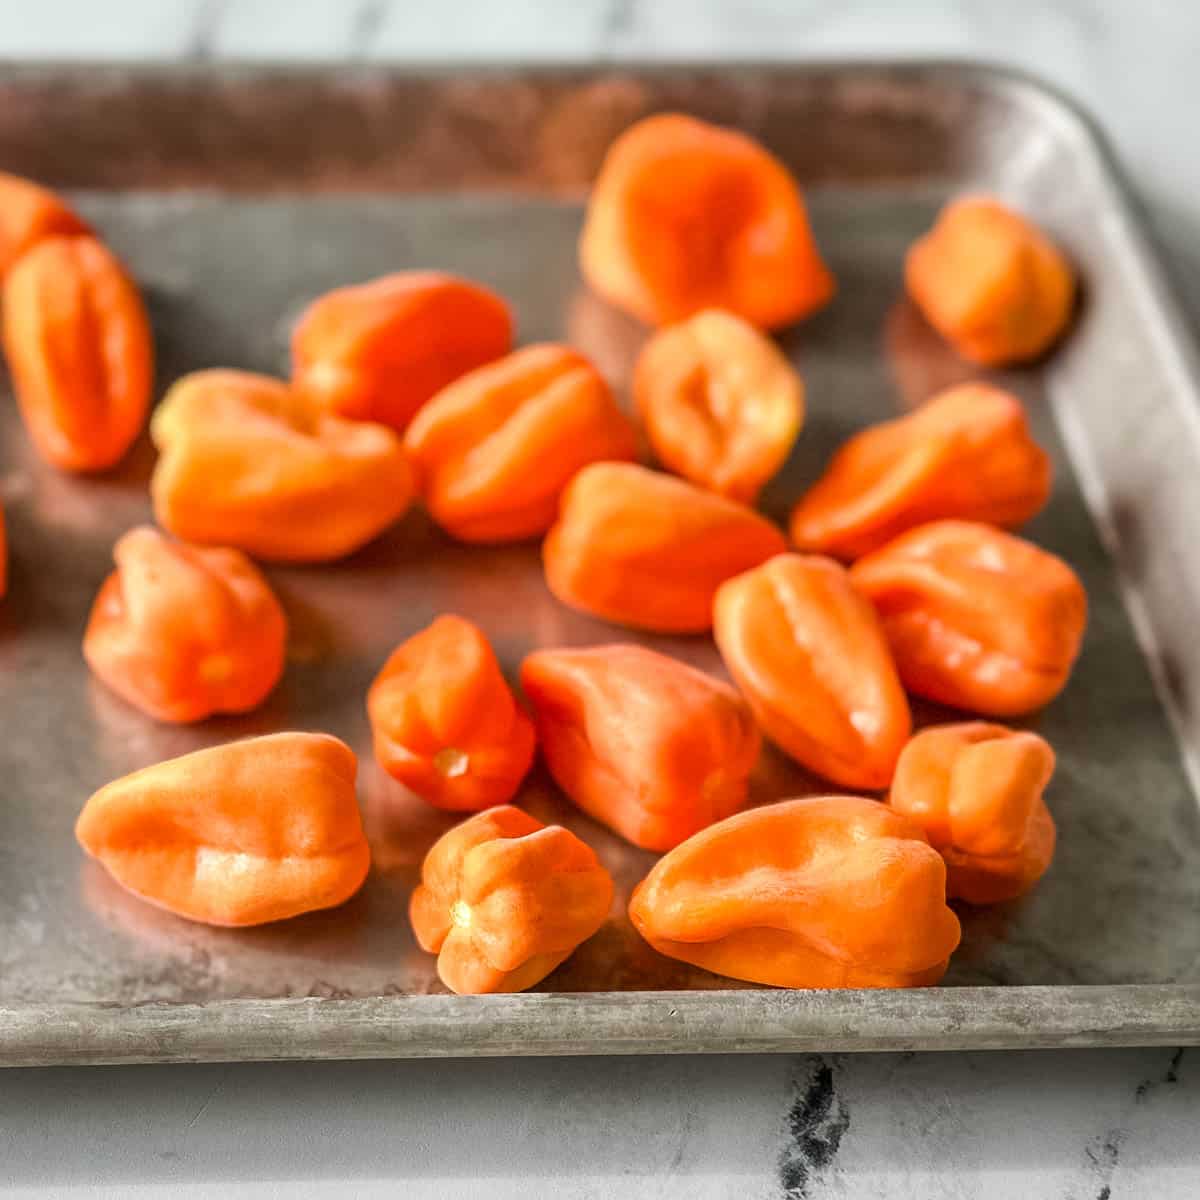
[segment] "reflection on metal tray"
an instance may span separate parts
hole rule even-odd
[[[834,305],[781,339],[808,381],[810,418],[791,461],[764,498],[777,519],[843,436],[970,374],[926,329],[901,294],[901,255],[947,194],[971,186],[999,191],[1051,228],[1082,267],[1088,295],[1072,337],[1046,366],[997,376],[1026,399],[1059,467],[1053,502],[1029,532],[1081,571],[1093,614],[1082,661],[1066,693],[1033,723],[1058,749],[1060,768],[1049,797],[1060,831],[1058,858],[1046,880],[1023,902],[963,914],[965,938],[943,987],[911,993],[789,993],[750,988],[658,956],[636,937],[622,911],[630,889],[653,861],[577,813],[535,772],[519,802],[582,833],[617,876],[619,894],[609,923],[533,993],[515,997],[449,997],[411,936],[404,911],[423,853],[450,820],[408,797],[373,765],[363,702],[369,681],[393,645],[443,611],[462,612],[485,627],[510,673],[530,647],[624,639],[629,634],[565,610],[546,593],[534,544],[482,551],[453,544],[417,512],[361,553],[333,567],[270,569],[293,626],[287,678],[261,712],[180,730],[152,724],[89,678],[78,651],[85,617],[118,533],[149,516],[146,486],[154,454],[145,440],[115,475],[68,479],[36,460],[22,435],[10,395],[0,396],[0,478],[12,545],[11,594],[0,608],[0,1061],[18,1063],[357,1056],[1071,1045],[1195,1040],[1200,1033],[1200,816],[1185,764],[1198,747],[1200,560],[1190,522],[1200,507],[1200,440],[1196,365],[1157,267],[1092,132],[1057,99],[1022,79],[974,68],[847,66],[351,73],[17,69],[0,73],[0,166],[76,189],[81,208],[128,261],[148,292],[160,353],[160,382],[207,365],[282,371],[289,321],[314,293],[391,269],[435,265],[480,279],[514,300],[522,340],[569,339],[623,388],[643,332],[582,289],[573,257],[583,193],[611,136],[642,113],[670,106],[743,127],[765,139],[809,186],[816,231],[841,284]],[[228,738],[283,728],[323,729],[347,739],[361,756],[361,797],[376,864],[363,891],[343,908],[241,932],[195,926],[131,899],[77,851],[71,828],[81,802],[97,785],[139,766]],[[770,751],[752,783],[758,802],[814,789],[816,782]],[[641,638],[713,672],[721,666],[707,638]]]

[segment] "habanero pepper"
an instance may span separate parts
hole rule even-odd
[[[1053,471],[1050,458],[1033,439],[1023,407],[1015,396],[985,384],[974,383],[948,388],[908,415],[869,428],[851,438],[836,453],[822,476],[793,509],[790,521],[791,538],[801,550],[852,560],[877,549],[908,529],[932,520],[949,518],[973,520],[1006,528],[1019,526],[1039,512],[1050,498]]]
[[[376,756],[383,769],[433,806],[454,811],[475,811],[510,801],[531,765],[535,749],[533,724],[514,697],[502,675],[494,653],[482,631],[472,623],[455,615],[444,615],[397,647],[372,684],[367,698]]]
[[[660,632],[706,632],[712,625],[712,599],[721,582],[787,549],[782,533],[754,510],[676,478],[632,464],[599,462],[581,470],[564,491],[557,521],[542,546],[546,583],[557,598],[573,607],[612,622]]]
[[[801,765],[844,786],[868,789],[886,788],[911,728],[911,714],[879,620],[868,601],[857,592],[844,568],[829,558],[785,554],[726,582],[717,592],[714,613],[714,635],[723,660],[767,736]]]
[[[347,745],[325,734],[287,732],[215,746],[144,768],[101,788],[87,802],[76,823],[77,841],[121,886],[150,903],[191,920],[221,926],[256,925],[343,903],[359,889],[369,869],[370,855],[355,795],[356,758]]]
[[[617,644],[576,649],[547,649],[530,654],[521,667],[521,685],[534,709],[540,747],[553,778],[580,808],[636,845],[649,850],[668,850],[700,829],[741,809],[746,804],[749,776],[760,750],[760,739],[749,709],[731,686],[677,660],[636,645]]]
[[[670,324],[708,308],[723,308],[766,330],[795,322],[823,306],[833,294],[834,282],[815,245],[799,186],[783,164],[748,135],[685,115],[664,113],[642,119],[623,132],[609,148],[590,196],[579,249],[582,273],[594,292],[649,324]]]
[[[1027,541],[980,523],[944,520],[917,527],[860,560],[851,569],[851,579],[879,613],[901,679],[909,692],[950,706],[992,716],[1021,715],[1044,706],[1064,689],[1080,650],[1087,619],[1087,597],[1080,579],[1064,561]]]
[[[614,891],[612,878],[588,846],[562,826],[546,826],[516,807],[500,806],[482,811],[445,833],[428,852],[422,867],[422,880],[410,899],[410,920],[419,945],[437,956],[438,976],[449,989],[460,994],[519,992],[535,985],[599,929],[607,918]]]
[[[278,380],[241,371],[213,370],[190,374],[173,384],[152,418],[151,435],[161,453],[150,485],[158,523],[183,540],[200,544],[233,546],[261,559],[286,562],[323,562],[351,554],[399,518],[411,503],[414,485],[398,436],[386,426],[346,420],[323,411],[309,399]]]
[[[900,756],[888,801],[891,807],[919,824],[947,864],[947,894],[974,904],[990,904],[1013,899],[1029,890],[1050,866],[1056,843],[1056,826],[1042,796],[1056,765],[1051,747],[1038,735],[977,721],[927,728],[913,737]]]
[[[168,539],[152,527],[142,526],[123,534],[113,550],[117,568],[105,581],[96,597],[83,641],[83,654],[94,674],[128,702],[158,720],[180,723],[197,721],[218,712],[242,713],[259,706],[281,678],[285,662],[287,626],[285,615],[264,577],[240,550],[194,547]]]
[[[732,978],[787,988],[888,988],[932,985],[941,978],[960,939],[960,922],[945,903],[946,867],[915,823],[871,799],[851,796],[818,796],[780,802],[739,813],[694,835],[660,859],[634,892],[628,911],[635,928],[658,952]]]

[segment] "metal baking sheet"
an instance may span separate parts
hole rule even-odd
[[[1049,802],[1061,830],[1055,866],[1029,898],[986,910],[963,909],[964,941],[941,988],[898,992],[786,992],[748,987],[656,955],[632,933],[623,904],[652,860],[579,814],[535,771],[518,802],[581,833],[615,873],[619,893],[609,923],[534,992],[512,997],[450,997],[407,927],[406,903],[425,850],[450,823],[389,780],[373,763],[363,702],[368,682],[393,646],[442,611],[460,611],[486,628],[510,674],[531,647],[625,639],[631,634],[567,611],[545,591],[535,544],[485,550],[454,545],[417,511],[361,553],[332,567],[269,569],[292,622],[285,681],[260,712],[183,729],[154,725],[89,678],[78,649],[85,618],[119,533],[149,516],[146,486],[154,455],[145,439],[117,472],[91,480],[60,476],[30,453],[7,389],[0,393],[0,479],[12,546],[11,593],[0,609],[0,1060],[8,1064],[429,1055],[942,1048],[1188,1042],[1200,1039],[1200,821],[1191,763],[1200,742],[1199,610],[1200,390],[1193,349],[1111,164],[1090,127],[1060,99],[1021,77],[967,66],[822,67],[318,72],[53,68],[0,70],[0,166],[65,187],[133,269],[148,294],[159,350],[160,385],[196,367],[284,370],[288,326],[303,303],[327,287],[406,267],[442,267],[483,280],[514,301],[522,340],[567,339],[589,354],[622,390],[643,332],[583,289],[574,261],[583,192],[613,134],[645,112],[674,107],[751,130],[779,153],[808,187],[816,230],[841,285],[834,305],[781,339],[809,384],[809,423],[764,503],[778,519],[843,436],[973,374],[936,340],[901,294],[901,255],[948,194],[975,187],[1000,192],[1048,226],[1081,265],[1087,293],[1070,340],[1045,366],[994,376],[1023,396],[1059,467],[1053,501],[1029,532],[1080,570],[1091,598],[1091,623],[1080,665],[1065,695],[1032,722],[1060,754]],[[193,925],[132,899],[76,849],[71,825],[92,789],[137,767],[226,739],[286,728],[330,730],[356,748],[374,866],[363,892],[337,910],[240,932]],[[756,802],[812,791],[821,785],[769,750],[752,784]],[[639,638],[718,674],[721,665],[707,638]]]

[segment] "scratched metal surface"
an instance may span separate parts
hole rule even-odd
[[[130,264],[148,294],[158,346],[160,383],[208,365],[284,371],[288,325],[320,290],[394,269],[434,265],[478,278],[514,300],[522,340],[565,339],[583,349],[622,390],[643,332],[583,289],[573,260],[583,186],[613,131],[643,111],[671,104],[754,128],[810,182],[815,229],[841,285],[833,307],[781,339],[809,386],[809,423],[764,504],[779,519],[842,437],[971,374],[937,342],[901,295],[901,255],[948,193],[969,185],[998,189],[1048,223],[1082,263],[1089,291],[1077,330],[1050,366],[998,376],[1024,397],[1059,469],[1052,503],[1028,532],[1072,563],[1088,585],[1092,620],[1080,664],[1065,695],[1030,723],[1056,746],[1060,766],[1048,798],[1061,832],[1054,868],[1028,899],[987,910],[962,909],[965,936],[942,989],[891,995],[766,993],[656,955],[630,929],[623,902],[653,861],[578,813],[535,771],[517,802],[577,830],[612,868],[619,887],[610,922],[529,997],[453,999],[408,931],[405,906],[426,848],[451,822],[406,794],[373,765],[362,699],[393,645],[445,610],[479,621],[511,674],[530,648],[635,637],[564,609],[544,589],[535,545],[483,550],[454,545],[417,511],[358,555],[331,567],[268,569],[291,620],[289,668],[279,689],[257,714],[179,729],[153,724],[88,677],[78,639],[118,534],[150,516],[146,488],[154,453],[145,439],[118,471],[98,479],[67,479],[29,451],[6,386],[0,397],[0,478],[11,542],[11,589],[0,614],[0,1062],[264,1057],[1178,1042],[1200,1035],[1200,821],[1179,748],[1121,595],[1113,550],[1189,746],[1196,556],[1186,536],[1199,476],[1194,365],[1154,266],[1088,134],[1056,100],[1006,77],[964,70],[852,68],[817,70],[452,76],[8,72],[0,77],[0,166],[79,186],[78,204]],[[133,900],[79,853],[70,831],[81,803],[98,785],[143,765],[231,738],[285,728],[329,730],[360,753],[360,797],[375,861],[364,890],[343,908],[253,930],[218,930],[192,924]],[[769,749],[752,783],[756,803],[813,790],[819,784]],[[718,674],[722,671],[708,638],[639,638]],[[83,149],[66,155],[60,138],[70,128]]]

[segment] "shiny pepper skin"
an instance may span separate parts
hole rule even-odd
[[[357,285],[338,288],[316,299],[300,317],[292,336],[292,378],[294,385],[340,416],[384,424],[401,433],[428,399],[460,376],[509,352],[513,335],[512,317],[504,300],[483,286],[449,274],[431,271],[403,271]]]
[[[410,899],[410,919],[421,949],[438,955],[437,968],[441,981],[456,994],[519,992],[538,983],[602,926],[608,914],[614,891],[611,877],[587,845],[561,826],[546,826],[521,810],[504,805],[477,814],[444,834],[427,854],[422,867],[422,881]]]
[[[189,542],[234,546],[264,560],[317,563],[340,558],[361,547],[401,516],[412,500],[412,479],[398,436],[385,426],[345,420],[319,410],[309,399],[277,380],[245,372],[211,369],[186,376],[172,386],[152,417],[151,434],[161,454],[150,485],[156,517],[162,526]]]
[[[475,625],[459,616],[445,615],[397,647],[371,686],[368,703],[377,760],[391,775],[435,807],[457,811],[477,811],[512,799],[535,755],[533,723],[513,697],[487,639]]]
[[[92,232],[85,222],[56,193],[29,180],[9,173],[0,172],[0,278],[4,277],[13,264],[37,244],[49,238],[74,235],[87,235]]]
[[[287,625],[284,613],[263,576],[241,552],[229,549],[192,547],[172,540],[146,525],[126,533],[115,545],[116,569],[103,584],[94,604],[83,643],[83,653],[93,672],[124,699],[158,720],[182,723],[196,721],[218,712],[246,712],[258,706],[278,682],[284,668]]]
[[[1053,471],[1050,459],[1032,437],[1022,405],[1013,395],[984,384],[968,384],[945,390],[911,414],[872,427],[851,438],[832,458],[826,472],[793,509],[790,524],[791,539],[803,550],[851,560],[867,554],[914,526],[942,518],[973,520],[1008,528],[1020,525],[1041,511],[1050,496]]]
[[[1064,688],[1081,646],[1087,615],[1086,592],[1073,570],[1056,556],[1012,535],[973,522],[941,521],[917,527],[857,562],[850,572],[854,583],[878,610],[902,680],[910,692],[955,707],[992,716],[1020,715],[1044,706]]]
[[[636,432],[617,406],[605,381],[584,357],[566,346],[548,344],[528,347],[467,374],[437,394],[415,417],[405,436],[405,450],[416,471],[419,488],[434,519],[454,537],[470,542],[499,542],[543,535],[555,519],[562,490],[583,466],[601,460],[632,460],[636,453]]]
[[[1042,796],[1054,770],[1055,756],[1049,745],[1038,735],[980,722],[931,727],[915,735],[901,755],[887,803],[919,825],[947,863],[947,894],[977,905],[1008,901],[1028,891],[1047,870],[1054,854],[1057,829]]]
[[[662,632],[706,632],[712,625],[712,599],[721,582],[787,549],[780,530],[750,508],[666,475],[629,463],[599,463],[581,470],[564,491],[558,520],[545,541],[543,555],[547,584],[556,597],[573,607],[615,623]]]
[[[359,889],[368,871],[370,856],[355,795],[356,758],[345,744],[324,734],[288,732],[219,745],[147,767],[103,787],[88,800],[76,824],[76,837],[86,852],[100,861],[118,883],[146,901],[191,920],[221,926],[256,925],[343,903]]]
[[[910,711],[880,623],[869,603],[855,590],[845,569],[831,559],[785,554],[728,581],[717,591],[713,632],[724,662],[767,736],[801,765],[844,786],[868,789],[886,788],[911,729]]]
[[[1000,366],[1037,358],[1060,337],[1070,318],[1076,292],[1073,268],[1056,246],[1029,221],[990,197],[967,197],[950,202],[941,212],[932,230],[910,247],[905,264],[906,290],[930,323],[964,359],[985,366]]]
[[[521,685],[534,709],[540,746],[550,772],[563,791],[587,813],[639,847],[660,851],[670,849],[697,831],[743,808],[747,799],[748,778],[758,756],[761,742],[748,707],[731,687],[683,663],[640,646],[619,644],[578,649],[539,650],[522,664]]]
[[[43,458],[61,469],[76,472],[100,471],[117,464],[141,432],[149,406],[153,371],[152,337],[146,311],[137,288],[113,255],[97,240],[88,236],[59,236],[41,240],[8,270],[3,287],[3,342],[20,411],[34,445]]]
[[[827,303],[835,284],[816,247],[798,185],[782,163],[746,134],[669,112],[642,119],[619,136],[608,151],[590,197],[580,245],[581,269],[593,291],[652,326],[680,321],[706,308],[723,308],[766,330],[802,319]]]
[[[712,308],[659,332],[647,342],[636,363],[633,386],[635,402],[657,458],[670,470],[707,489],[752,504],[762,487],[782,467],[803,424],[805,390],[798,374],[775,344],[742,318]]]
[[[747,810],[698,833],[661,858],[634,892],[628,911],[636,930],[659,952],[726,976],[781,988],[872,988],[927,986],[939,981],[960,938],[959,920],[945,904],[945,864],[914,823],[874,801],[852,796],[820,796],[787,801]]]

